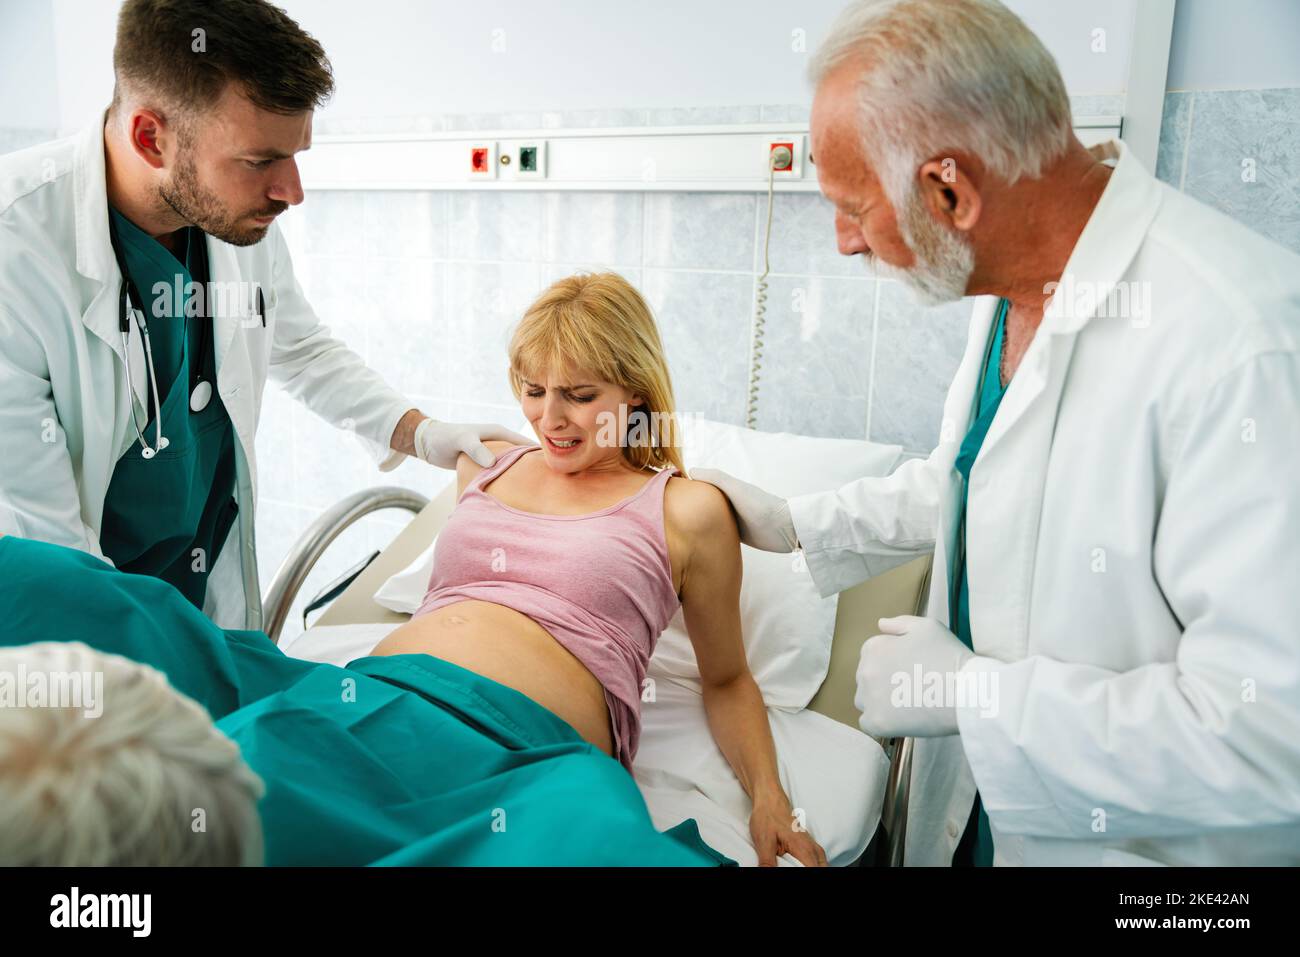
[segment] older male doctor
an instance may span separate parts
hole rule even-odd
[[[883,620],[861,650],[857,701],[864,731],[915,740],[905,845],[907,864],[1297,864],[1300,856],[1300,258],[1153,179],[1119,141],[1094,155],[1072,136],[1067,95],[1052,56],[1017,18],[994,0],[887,0],[852,4],[813,63],[812,155],[823,191],[835,204],[839,246],[937,302],[978,294],[966,350],[946,400],[938,447],[887,476],[784,501],[722,473],[693,472],[728,492],[748,544],[774,551],[800,547],[822,595],[832,594],[934,548],[928,614]],[[948,678],[957,693],[928,696],[913,686],[916,676]]]
[[[313,109],[333,90],[330,67],[319,45],[280,10],[260,0],[219,4],[125,0],[114,51],[115,86],[112,107],[79,135],[0,158],[0,531],[83,549],[123,569],[168,580],[223,627],[256,628],[262,624],[253,528],[257,485],[254,436],[267,375],[318,414],[369,443],[382,470],[392,470],[408,453],[449,469],[463,450],[485,465],[494,460],[482,439],[528,440],[498,426],[442,424],[422,415],[322,326],[298,285],[275,215],[304,199],[293,154],[310,146]]]

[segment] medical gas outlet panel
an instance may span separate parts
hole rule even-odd
[[[591,128],[391,134],[322,134],[315,137],[312,149],[298,156],[303,185],[308,189],[403,189],[767,191],[770,179],[774,191],[817,192],[815,157],[810,158],[807,124],[801,123],[668,127]],[[1074,129],[1086,146],[1119,135],[1120,117],[1114,116],[1077,118]]]
[[[745,126],[654,128],[616,128],[375,136],[319,135],[299,160],[304,186],[310,189],[348,188],[439,189],[758,190],[767,188],[771,163],[777,190],[817,191],[816,180],[807,167],[807,128],[793,123]]]

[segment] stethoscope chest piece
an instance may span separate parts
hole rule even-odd
[[[190,399],[190,409],[194,412],[200,412],[207,407],[211,399],[212,393],[212,387],[211,383],[205,380],[200,380],[193,390]]]
[[[169,440],[166,436],[160,435],[157,438],[157,447],[155,448],[148,445],[142,445],[141,454],[143,459],[148,460],[152,459],[157,452],[164,450],[170,445]]]

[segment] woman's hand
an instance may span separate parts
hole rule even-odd
[[[758,856],[760,866],[776,866],[778,855],[789,853],[806,866],[828,866],[827,858],[823,849],[812,837],[809,831],[795,828],[795,816],[787,800],[756,801],[750,820],[750,830]]]

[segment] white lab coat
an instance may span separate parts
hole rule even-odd
[[[1067,265],[1058,300],[1070,275],[1108,290],[1123,282],[1146,283],[1151,309],[1145,321],[1082,306],[1044,319],[1011,382],[971,472],[967,537],[973,658],[962,674],[986,671],[998,681],[997,714],[983,718],[974,704],[958,707],[959,735],[916,739],[905,847],[906,864],[949,865],[978,788],[990,818],[997,864],[1300,864],[1300,258],[1156,180],[1116,141],[1117,166]],[[948,590],[961,487],[954,461],[969,422],[996,299],[988,296],[974,310],[967,347],[945,402],[940,444],[926,459],[910,460],[886,478],[869,478],[789,503],[807,564],[823,596],[835,593],[934,547],[935,560],[927,614],[949,625]]]
[[[119,273],[109,240],[102,118],[77,135],[0,157],[0,457],[0,532],[71,546],[105,559],[99,541],[105,496],[118,458],[136,441],[118,323]],[[261,242],[241,248],[207,237],[212,283],[255,282],[264,292],[266,325],[229,312],[214,319],[217,390],[228,411],[236,438],[238,518],[211,570],[204,611],[222,627],[260,629],[261,610],[254,530],[257,477],[254,440],[267,375],[323,418],[362,437],[382,470],[394,469],[404,456],[387,448],[397,422],[412,405],[323,327],[295,280],[288,250],[278,225],[273,225]],[[145,421],[145,362],[137,325],[132,322],[129,342],[136,414]]]

